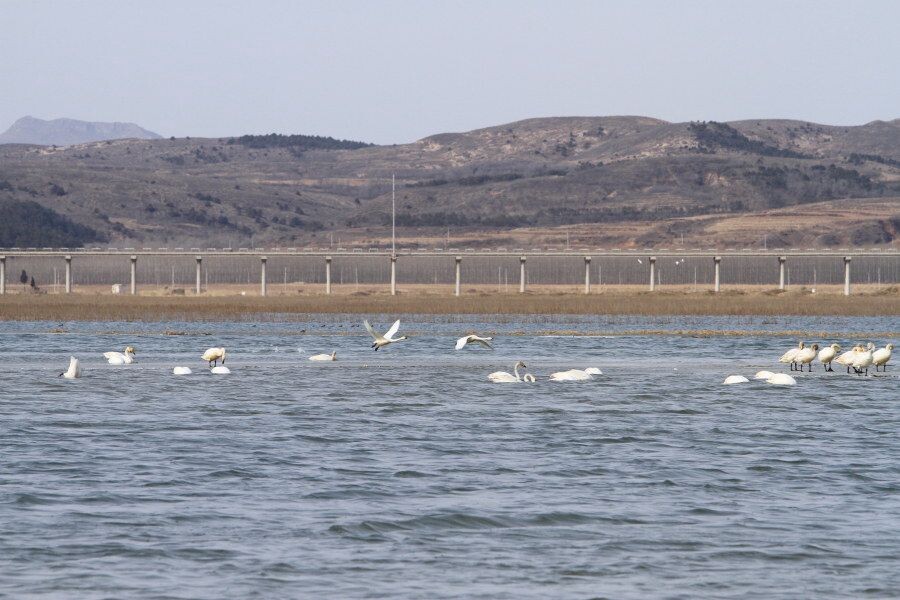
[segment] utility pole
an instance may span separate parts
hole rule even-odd
[[[396,255],[395,240],[395,226],[396,204],[395,199],[395,176],[392,172],[392,256]]]

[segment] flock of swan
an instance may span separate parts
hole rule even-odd
[[[848,351],[838,355],[842,347],[835,342],[820,349],[818,344],[807,345],[801,340],[797,346],[786,351],[779,359],[780,363],[789,364],[791,371],[804,372],[804,365],[810,373],[817,358],[827,372],[833,372],[832,362],[845,366],[849,375],[851,368],[858,375],[868,375],[868,368],[874,366],[876,371],[887,371],[887,364],[891,358],[894,345],[890,343],[878,350],[873,342],[868,342],[865,346],[858,344]],[[780,385],[794,385],[797,381],[789,374],[760,371],[753,378]],[[726,378],[723,383],[727,385],[749,382],[745,376],[733,375]]]
[[[832,362],[847,366],[847,373],[852,368],[857,375],[868,375],[868,368],[874,366],[876,371],[886,370],[892,354],[893,344],[889,344],[878,350],[871,341],[865,346],[858,344],[849,351],[839,355],[841,345],[834,343],[820,349],[818,344],[807,345],[801,340],[797,347],[791,348],[780,357],[779,363],[790,364],[790,370],[802,372],[806,366],[810,373],[816,358],[824,367],[825,371],[833,372]],[[406,340],[407,336],[397,337],[400,327],[400,320],[395,321],[384,334],[377,333],[368,321],[362,323],[373,339],[371,346],[375,351],[391,344]],[[519,369],[527,369],[524,362],[516,361],[512,373],[498,370],[487,375],[488,380],[495,383],[532,383],[537,381],[536,377],[529,373],[520,374]],[[575,382],[591,380],[602,372],[599,368],[589,367],[584,369],[572,369],[551,373],[547,379],[553,382]],[[225,347],[211,347],[199,357],[208,364],[210,372],[214,374],[228,374],[232,372],[225,366],[226,352]],[[797,382],[791,375],[763,370],[756,373],[754,379],[777,385],[793,385]],[[123,352],[107,352],[102,355],[110,365],[129,365],[135,361],[135,349],[128,345]],[[484,337],[472,333],[457,339],[455,350],[461,350],[470,344],[477,344],[493,350],[492,337]],[[68,379],[80,378],[83,372],[78,359],[72,356],[67,370],[58,376]],[[337,361],[336,351],[310,356],[308,361]],[[748,378],[741,375],[731,375],[722,382],[727,385],[750,382]],[[188,375],[193,373],[190,367],[177,366],[172,369],[174,375]]]

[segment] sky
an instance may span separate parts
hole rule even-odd
[[[0,0],[0,132],[21,116],[133,122],[166,136],[218,137],[251,133],[305,133],[386,144],[410,142],[435,133],[469,130],[533,117],[580,115],[645,115],[673,121],[791,118],[847,126],[900,117],[900,0],[619,1],[535,0],[234,1]]]

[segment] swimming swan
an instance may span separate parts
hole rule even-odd
[[[499,371],[488,374],[488,379],[493,382],[498,383],[520,382],[521,380],[518,370],[519,367],[526,368],[526,364],[519,360],[513,367],[514,375],[507,372]]]
[[[310,356],[308,360],[313,361],[336,361],[336,351],[334,351],[330,354],[319,354]]]
[[[877,373],[879,367],[883,367],[883,371],[886,371],[886,366],[890,359],[894,345],[890,343],[883,348],[878,350],[873,353],[873,364],[875,365]]]
[[[79,360],[73,356],[70,357],[70,361],[68,369],[64,372],[59,374],[58,377],[62,377],[68,379],[74,379],[82,377],[82,370],[80,366]]]
[[[802,373],[804,364],[809,366],[809,372],[811,372],[812,362],[816,357],[819,349],[818,344],[814,344],[810,347],[799,350],[796,355],[794,360],[799,365],[799,369]]]
[[[229,368],[225,366],[215,366],[210,369],[211,374],[230,374],[231,372]]]
[[[602,371],[598,368],[594,367],[589,367],[583,370],[590,375],[602,375]]]
[[[819,361],[825,366],[825,370],[829,372],[833,371],[833,368],[830,363],[834,360],[841,348],[838,344],[834,343],[826,347],[819,351],[818,356]]]
[[[470,334],[457,340],[455,347],[456,350],[460,350],[470,343],[477,343],[491,349],[494,349],[489,342],[494,338],[490,337],[481,337],[474,334]]]
[[[217,365],[219,360],[221,360],[222,364],[225,365],[225,359],[226,349],[221,347],[217,348],[213,347],[206,350],[201,357],[201,359],[207,361],[212,368]]]
[[[790,370],[795,370],[795,360],[797,353],[805,347],[804,341],[800,341],[797,347],[789,350],[783,354],[779,361],[779,362],[791,365]]]
[[[576,369],[572,369],[553,373],[549,376],[549,381],[560,382],[583,381],[593,380],[592,376],[584,370]]]
[[[766,383],[777,385],[796,385],[796,380],[791,376],[787,374],[782,373],[773,374],[770,378],[766,379]]]
[[[402,336],[398,338],[394,338],[398,331],[400,326],[400,320],[398,319],[383,336],[376,333],[367,320],[364,320],[364,325],[367,330],[372,336],[374,340],[371,346],[376,351],[379,349],[392,343],[408,339],[407,336]]]
[[[724,385],[729,385],[750,382],[746,377],[738,375],[731,375],[726,378],[723,382]]]
[[[766,370],[762,370],[755,374],[754,379],[759,380],[766,380],[772,377],[775,373]]]
[[[189,367],[177,366],[173,368],[173,375],[187,375],[192,374],[192,370]]]
[[[122,365],[134,363],[135,351],[132,346],[125,347],[124,353],[114,352],[105,352],[103,355],[111,365]]]

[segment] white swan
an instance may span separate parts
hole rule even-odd
[[[852,364],[856,354],[863,351],[862,346],[856,345],[850,350],[842,354],[833,361],[836,362],[847,367],[847,373],[849,373]]]
[[[124,353],[114,352],[105,352],[103,355],[111,365],[122,365],[134,363],[135,351],[132,346],[125,347]]]
[[[834,343],[829,346],[824,347],[818,354],[818,359],[825,367],[825,371],[833,371],[831,363],[837,355],[837,352],[841,349],[840,345]]]
[[[795,370],[795,360],[797,353],[805,347],[804,341],[800,341],[797,347],[789,350],[783,354],[781,358],[779,358],[779,362],[791,365],[790,370]]]
[[[308,360],[313,361],[336,361],[336,351],[334,351],[330,354],[319,354],[310,356]]]
[[[594,367],[589,367],[583,370],[590,375],[602,375],[602,371],[598,368]]]
[[[181,366],[177,366],[173,368],[173,375],[187,375],[192,374],[192,370],[188,367]]]
[[[869,347],[863,351],[857,353],[854,357],[851,365],[858,376],[861,375],[864,370],[867,376],[868,373],[868,367],[873,364],[873,344],[870,343]]]
[[[772,377],[775,373],[766,370],[762,370],[755,374],[754,379],[759,380],[766,380]]]
[[[894,345],[890,343],[883,348],[878,350],[873,353],[873,363],[876,368],[877,373],[880,367],[883,367],[882,371],[886,371],[886,366],[890,359]]]
[[[212,368],[217,365],[220,359],[224,366],[226,355],[226,350],[222,347],[214,347],[206,350],[201,357],[201,359],[207,361]]]
[[[796,385],[796,380],[791,376],[787,374],[781,373],[771,375],[773,376],[769,378],[765,382],[774,385]]]
[[[367,320],[364,320],[364,325],[367,330],[372,336],[374,340],[371,347],[377,350],[392,343],[408,339],[407,336],[402,336],[398,338],[394,338],[398,331],[400,326],[400,320],[398,319],[384,335],[377,334]]]
[[[799,369],[802,373],[804,365],[808,365],[811,373],[812,361],[816,358],[819,348],[818,344],[814,344],[810,347],[800,349],[797,353],[794,360],[799,365]]]
[[[526,382],[532,383],[536,381],[536,378],[531,374],[527,373],[523,375],[523,381]]]
[[[68,379],[74,379],[82,377],[82,370],[78,359],[73,356],[70,357],[70,361],[68,369],[64,372],[59,374],[59,376]]]
[[[477,343],[491,349],[494,349],[489,342],[494,338],[490,337],[481,337],[475,334],[471,334],[460,338],[456,341],[455,350],[460,350],[470,343]]]
[[[230,374],[231,372],[229,368],[225,366],[215,366],[210,369],[211,374]]]
[[[729,385],[750,382],[746,377],[738,375],[731,375],[726,378],[723,382],[724,385]]]
[[[549,376],[549,381],[560,382],[583,381],[593,380],[592,375],[583,370],[577,369],[572,369],[553,373]]]
[[[520,382],[521,378],[518,371],[519,367],[526,368],[525,362],[519,361],[515,363],[513,370],[515,374],[511,374],[507,372],[499,371],[491,373],[487,376],[489,380],[496,383],[501,383]]]

